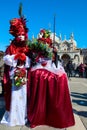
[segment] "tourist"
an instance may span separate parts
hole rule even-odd
[[[82,62],[79,66],[79,77],[82,77],[83,79],[84,75],[85,67],[83,63]]]
[[[73,76],[73,72],[74,68],[71,60],[70,59],[66,66],[67,70],[67,75],[69,78]]]

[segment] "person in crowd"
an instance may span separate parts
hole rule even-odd
[[[67,70],[67,74],[69,78],[72,77],[72,73],[74,69],[73,66],[73,65],[71,60],[70,59],[66,66]]]
[[[74,76],[78,75],[79,77],[79,65],[78,65],[75,70],[75,75]]]
[[[87,64],[86,62],[85,69],[85,76],[87,79]]]
[[[4,53],[5,52],[1,53],[0,60],[0,89],[1,87],[0,97],[3,97],[4,93],[3,78],[4,69],[4,65],[3,58]]]
[[[85,68],[83,63],[82,62],[79,66],[79,77],[84,77],[84,74]]]

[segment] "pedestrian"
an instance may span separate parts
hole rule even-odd
[[[3,97],[4,95],[4,91],[3,78],[4,70],[4,66],[3,57],[4,53],[3,53],[0,59],[0,84],[1,90],[0,97]]]
[[[67,64],[66,66],[67,70],[67,75],[69,78],[72,77],[72,73],[74,68],[73,67],[72,61],[70,60]]]
[[[85,67],[83,63],[82,62],[79,66],[79,77],[82,77],[83,79],[84,75]]]

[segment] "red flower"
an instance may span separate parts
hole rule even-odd
[[[39,31],[41,32],[39,33],[43,33],[43,35],[46,31],[43,29]]]
[[[52,40],[50,38],[46,38],[45,41],[47,44],[51,45],[52,44]]]
[[[17,68],[14,72],[14,82],[15,86],[19,87],[25,84],[26,84],[27,80],[26,75],[26,69],[24,68]]]
[[[41,37],[43,38],[39,38],[38,41],[43,42],[45,42],[45,38]]]

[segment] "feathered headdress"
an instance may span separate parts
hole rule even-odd
[[[27,36],[28,28],[26,26],[26,18],[24,18],[24,16],[22,14],[22,4],[20,4],[19,10],[19,14],[20,18],[14,18],[11,20],[10,21],[10,31],[9,29],[10,34],[11,34],[15,37],[20,36],[18,35],[22,35]]]

